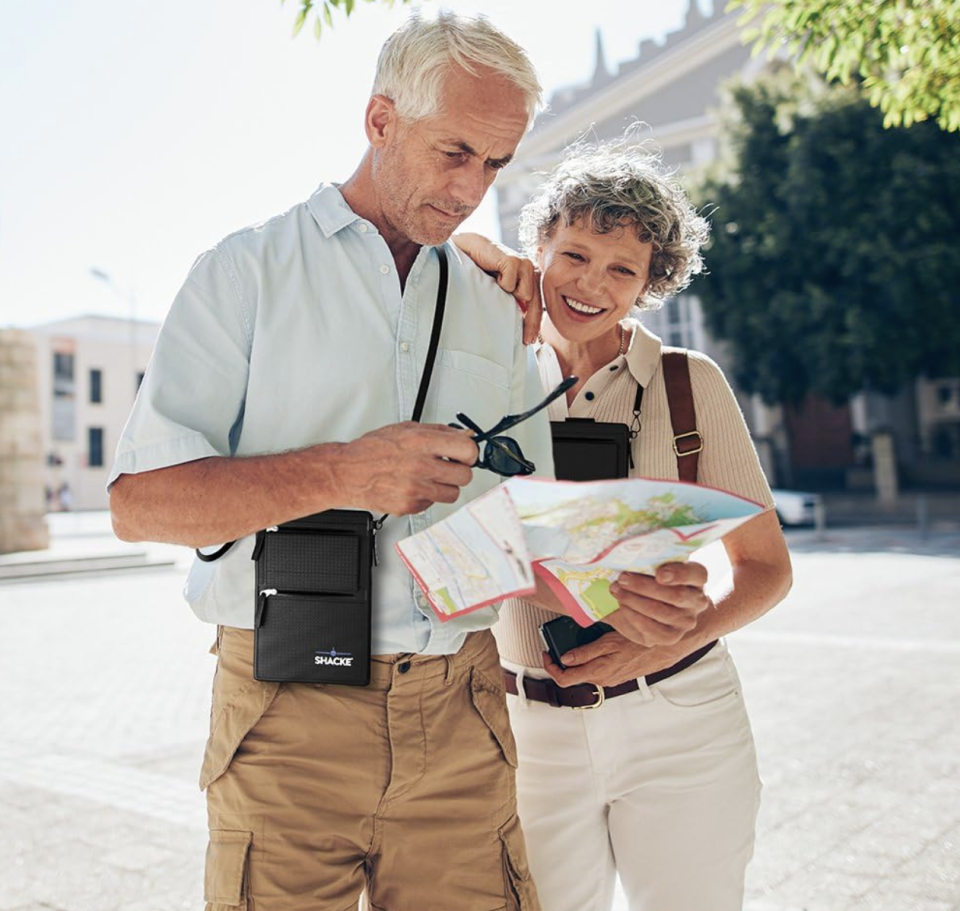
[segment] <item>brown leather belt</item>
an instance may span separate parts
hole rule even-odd
[[[593,684],[580,684],[568,687],[561,687],[553,680],[524,677],[524,689],[526,698],[554,706],[581,709],[598,708],[607,699],[639,690],[638,680],[629,680],[614,687],[600,687]],[[696,663],[717,645],[716,639],[669,667],[645,676],[644,680],[649,686],[675,675]],[[506,693],[518,695],[517,673],[503,668]]]

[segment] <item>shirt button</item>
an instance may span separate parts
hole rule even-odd
[[[592,401],[595,397],[594,393],[589,391],[585,393],[585,397],[588,401]]]
[[[361,223],[358,228],[361,233],[367,233],[369,227],[365,224]]]
[[[408,661],[404,661],[397,666],[397,669],[400,674],[404,674],[408,672],[412,664]]]
[[[401,351],[405,353],[409,351],[410,347],[409,343],[405,341],[401,343],[400,347]]]
[[[385,264],[380,266],[380,272],[385,275],[389,274],[391,268],[387,265]]]

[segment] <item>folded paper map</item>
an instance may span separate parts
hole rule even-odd
[[[510,597],[533,594],[539,576],[564,604],[567,612],[584,627],[602,619],[619,607],[608,588],[621,572],[652,573],[661,563],[686,561],[694,551],[716,540],[764,510],[764,506],[725,491],[681,482],[632,479],[583,482],[553,481],[537,478],[513,478],[423,531],[398,542],[397,549],[441,621]]]

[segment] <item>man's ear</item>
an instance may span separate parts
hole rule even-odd
[[[377,94],[370,97],[365,114],[365,131],[371,147],[380,148],[389,142],[395,132],[398,120],[394,102],[386,96]]]

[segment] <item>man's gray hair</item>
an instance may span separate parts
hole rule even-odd
[[[443,10],[429,18],[416,11],[386,42],[379,56],[373,92],[391,98],[400,117],[416,120],[439,113],[443,81],[452,66],[460,67],[473,75],[480,75],[479,68],[488,69],[512,82],[525,96],[531,125],[541,101],[542,89],[535,70],[525,51],[482,16],[468,17]]]
[[[535,260],[540,249],[561,222],[565,225],[580,223],[595,232],[604,234],[620,228],[635,229],[639,241],[653,244],[648,287],[637,305],[644,309],[655,309],[688,286],[694,274],[704,270],[700,249],[709,237],[709,225],[690,202],[680,184],[663,165],[659,157],[634,139],[634,131],[629,129],[623,138],[606,144],[578,143],[566,149],[561,162],[520,213],[519,236],[523,251]]]

